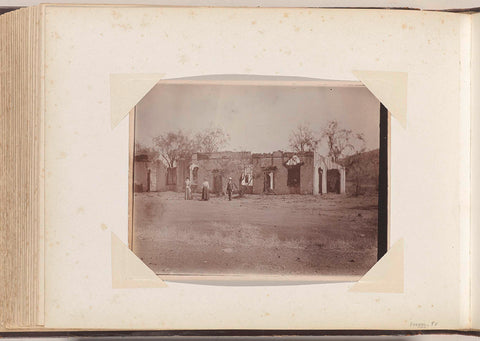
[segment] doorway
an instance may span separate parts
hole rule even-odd
[[[274,173],[272,172],[264,172],[264,192],[268,193],[273,191],[274,185]]]
[[[148,169],[147,174],[147,185],[146,192],[150,192],[151,184],[151,171],[152,170]]]
[[[329,169],[331,170],[327,170],[327,192],[331,193],[335,193],[339,194],[340,192],[340,173],[338,169]]]
[[[320,194],[323,194],[323,172],[322,168],[318,168],[318,173],[319,183],[318,187],[319,185],[318,191],[319,189],[318,193]]]
[[[294,165],[296,166],[291,166],[288,168],[287,179],[287,185],[289,188],[291,194],[299,194],[300,192],[300,165]]]
[[[221,194],[223,191],[223,179],[222,175],[218,173],[214,173],[213,176],[213,193],[217,194]]]

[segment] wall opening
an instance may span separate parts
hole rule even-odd
[[[197,184],[198,180],[198,173],[199,167],[194,167],[192,173],[192,182],[195,184]]]
[[[166,178],[167,185],[176,185],[177,181],[177,171],[176,167],[171,167],[167,169],[167,180]]]
[[[323,192],[323,170],[320,168],[318,168],[318,176],[319,182],[318,187],[319,185],[318,192],[320,194],[324,193]]]
[[[272,172],[267,172],[269,171],[265,172],[264,173],[264,192],[267,193],[273,192],[274,188],[274,173]]]
[[[214,172],[213,175],[213,193],[217,194],[221,194],[223,191],[223,178],[221,174],[217,172]]]
[[[327,192],[330,193],[340,193],[340,173],[338,169],[329,169],[331,170],[327,170]]]
[[[149,192],[151,188],[151,171],[152,170],[148,169],[147,174],[147,186],[146,191]]]
[[[300,192],[300,165],[296,165],[288,168],[287,179],[287,185],[290,189],[290,193],[295,194],[299,194]]]

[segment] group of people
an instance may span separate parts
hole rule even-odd
[[[204,201],[208,201],[209,199],[210,189],[208,180],[205,178],[203,183],[202,184],[202,195],[201,200]],[[188,176],[185,181],[185,200],[193,200],[191,184],[191,181]],[[226,188],[226,192],[228,195],[229,202],[232,198],[232,194],[235,188],[235,186],[232,181],[232,177],[229,177]]]

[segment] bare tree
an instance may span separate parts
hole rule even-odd
[[[315,151],[320,141],[315,135],[315,134],[310,128],[307,124],[300,124],[290,133],[289,144],[293,151],[300,152]]]
[[[191,137],[186,133],[181,130],[176,131],[178,132],[169,132],[161,135],[152,139],[158,150],[160,156],[165,162],[169,168],[175,167],[177,161],[182,158],[189,159],[196,150],[195,143]]]
[[[169,168],[174,168],[177,160],[182,159],[190,159],[195,152],[203,152],[207,153],[211,152],[215,152],[225,147],[228,142],[230,137],[220,128],[209,128],[196,134],[194,137],[190,134],[181,130],[174,132],[168,132],[154,138],[153,141],[162,160],[166,163]]]
[[[371,160],[370,160],[363,154],[366,148],[364,134],[354,133],[352,130],[340,128],[337,121],[329,121],[322,133],[322,139],[325,139],[327,143],[329,154],[333,161],[342,164],[346,169],[348,179],[353,182],[355,186],[353,195],[359,195],[362,191],[362,183],[368,179],[372,170]]]
[[[363,134],[356,134],[351,130],[339,128],[337,121],[330,121],[324,129],[322,133],[322,139],[326,139],[330,157],[335,162],[344,157],[365,151],[365,140]]]
[[[196,134],[194,139],[196,147],[198,152],[202,152],[209,153],[219,151],[220,149],[224,149],[231,137],[221,128],[208,128],[203,131]]]
[[[372,171],[374,160],[370,160],[365,157],[366,156],[361,154],[363,153],[357,152],[355,154],[351,155],[340,161],[346,169],[346,175],[349,180],[353,182],[354,186],[353,195],[356,196],[362,194],[362,183],[367,182],[372,175]]]
[[[153,161],[157,160],[159,156],[159,152],[152,147],[148,147],[141,144],[137,142],[136,144],[135,142],[135,154],[138,155],[147,155],[149,161]]]

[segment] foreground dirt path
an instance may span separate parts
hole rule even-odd
[[[363,275],[376,261],[377,227],[377,196],[348,197],[341,195],[310,196],[304,195],[267,196],[251,195],[229,201],[223,197],[213,197],[209,202],[199,201],[197,197],[190,201],[184,201],[182,193],[164,192],[160,193],[136,193],[134,207],[134,252],[158,274],[220,274],[319,275]]]

